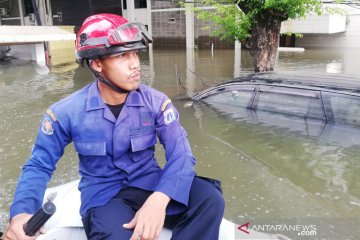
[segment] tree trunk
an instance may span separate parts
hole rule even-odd
[[[255,72],[272,71],[274,70],[278,48],[279,44],[280,34],[281,21],[274,20],[276,21],[272,21],[264,22],[260,21],[254,24],[252,28],[252,33],[249,42],[253,59]]]

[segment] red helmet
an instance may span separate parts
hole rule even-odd
[[[76,53],[78,61],[81,62],[85,59],[93,59],[99,57],[132,50],[145,49],[152,40],[151,36],[147,32],[146,27],[140,23],[131,23],[121,16],[113,14],[97,14],[87,18],[83,24],[77,35],[76,44]]]

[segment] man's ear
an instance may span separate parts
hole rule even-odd
[[[102,64],[100,60],[98,59],[93,59],[93,61],[91,61],[91,65],[92,69],[93,69],[98,72],[101,72],[102,70]]]

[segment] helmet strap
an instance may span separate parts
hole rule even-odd
[[[129,91],[122,88],[116,85],[112,82],[103,76],[98,72],[92,68],[89,60],[87,58],[87,62],[86,60],[88,66],[94,75],[99,81],[103,83],[107,86],[113,90],[118,93],[128,93]]]

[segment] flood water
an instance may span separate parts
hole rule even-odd
[[[280,233],[296,239],[357,239],[360,234],[360,140],[357,134],[360,130],[345,128],[332,130],[332,134],[313,133],[285,126],[281,127],[260,121],[256,123],[240,119],[232,119],[202,104],[196,104],[188,108],[183,107],[190,96],[205,88],[243,74],[252,72],[252,64],[249,52],[243,51],[235,57],[234,50],[198,50],[194,52],[183,50],[155,50],[142,54],[142,68],[143,82],[164,92],[171,97],[181,116],[181,122],[187,131],[190,143],[197,161],[197,174],[221,180],[226,201],[225,217],[238,224],[289,224],[316,225],[316,237],[302,237],[290,231]],[[17,60],[7,60],[0,63],[0,232],[5,229],[8,219],[8,212],[22,166],[29,156],[41,119],[48,106],[91,82],[93,78],[87,69],[72,65],[53,67],[51,71],[32,62]],[[276,70],[281,71],[301,71],[319,73],[349,74],[359,76],[360,49],[337,50],[323,49],[312,49],[301,53],[279,52]],[[77,156],[71,144],[58,165],[49,186],[55,186],[78,178]],[[163,151],[157,146],[159,161],[164,162]]]

